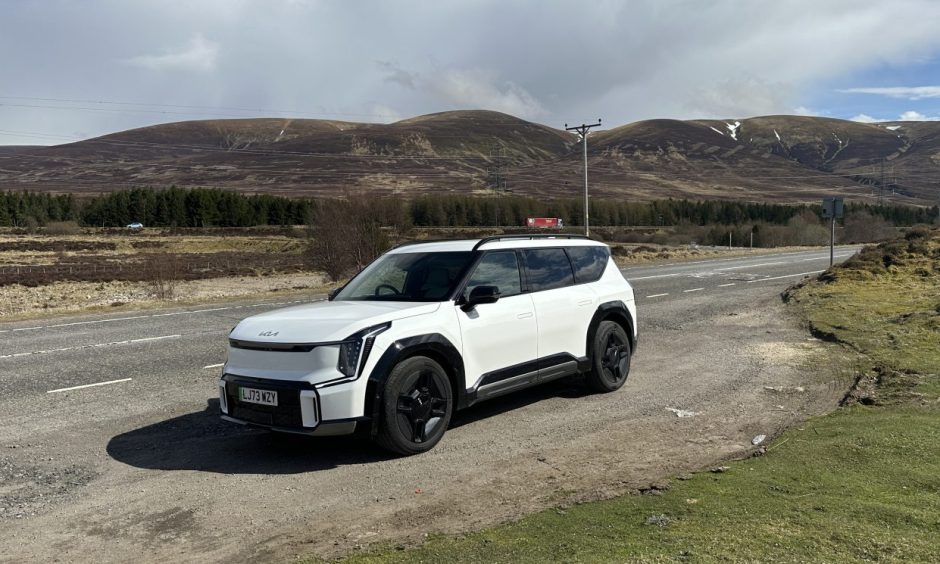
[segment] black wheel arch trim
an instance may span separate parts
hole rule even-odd
[[[435,359],[443,360],[442,366],[451,381],[455,403],[455,410],[467,406],[465,375],[462,357],[456,346],[444,336],[438,333],[430,333],[396,340],[385,350],[368,377],[363,414],[372,420],[371,435],[377,434],[381,423],[381,405],[385,382],[395,365],[408,358],[423,354]]]
[[[612,319],[626,325],[625,329],[628,335],[630,343],[631,357],[635,350],[637,342],[637,337],[634,328],[634,321],[624,302],[619,300],[606,302],[599,305],[588,327],[588,331],[586,337],[586,354],[593,364],[593,342],[598,328],[602,320]]]

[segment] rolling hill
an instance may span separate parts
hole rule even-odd
[[[306,119],[253,119],[190,121],[139,128],[66,145],[0,149],[0,189],[96,193],[134,186],[211,186],[242,191],[313,196],[363,192],[376,195],[410,195],[422,193],[486,193],[497,172],[513,192],[538,197],[578,196],[582,189],[582,150],[576,135],[491,111],[454,111],[415,117],[387,125]],[[826,118],[795,116],[769,116],[738,120],[647,120],[593,133],[589,139],[589,168],[593,195],[641,200],[675,197],[787,202],[812,201],[836,193],[855,200],[887,199],[899,202],[935,204],[940,194],[940,122],[911,122],[868,124]]]

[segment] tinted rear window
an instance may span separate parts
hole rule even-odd
[[[563,248],[550,248],[548,249],[530,249],[525,251],[526,263],[526,271],[528,286],[531,291],[538,291],[559,288],[572,285],[574,281],[571,265]]]
[[[584,247],[568,247],[567,250],[574,272],[575,279],[577,283],[593,282],[598,280],[602,275],[608,263],[609,257],[609,248],[600,246],[586,246]]]

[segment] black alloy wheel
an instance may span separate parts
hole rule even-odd
[[[626,381],[630,371],[631,351],[629,338],[625,330],[617,323],[610,321],[602,321],[598,327],[593,344],[593,362],[592,371],[586,379],[591,388],[601,392],[609,392],[619,389]]]
[[[383,404],[383,420],[377,440],[381,446],[400,454],[415,454],[429,450],[441,439],[449,424],[453,409],[452,392],[450,382],[442,367],[432,359],[416,355],[400,363],[392,370],[386,383]]]

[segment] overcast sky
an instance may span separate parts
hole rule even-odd
[[[940,117],[940,0],[724,0],[576,1],[520,0],[402,1],[232,0],[142,1],[124,0],[0,0],[0,144],[52,144],[160,122],[219,117],[288,116],[386,122],[445,109],[494,109],[556,127],[602,118],[607,127],[650,118],[733,118],[772,114],[807,114],[864,120],[933,119]]]

